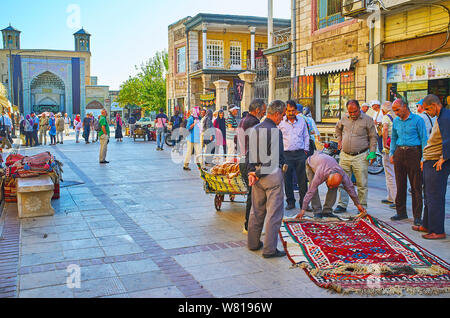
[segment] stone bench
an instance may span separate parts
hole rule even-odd
[[[53,182],[49,176],[38,176],[40,177],[26,178],[21,178],[17,179],[17,191],[18,213],[19,218],[27,218],[45,216],[52,216],[55,212],[51,205],[51,200],[54,193],[54,186]]]

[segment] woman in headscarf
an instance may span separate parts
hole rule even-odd
[[[122,142],[123,137],[122,130],[123,123],[121,117],[119,113],[116,114],[115,125],[115,134],[116,142]]]
[[[33,131],[33,120],[32,120],[30,115],[26,115],[26,119],[24,121],[24,129],[26,141],[26,147],[30,146],[31,148],[33,145],[32,137]]]
[[[49,124],[49,129],[50,141],[51,141],[50,145],[56,145],[56,121],[55,116],[52,112],[50,115]]]
[[[219,150],[221,146],[223,150],[223,154],[226,154],[226,120],[224,116],[224,111],[220,110],[217,118],[214,122],[213,125],[216,129],[216,144],[215,153],[219,155]]]
[[[82,123],[80,115],[76,115],[76,117],[74,121],[74,127],[76,134],[76,143],[79,143],[79,138],[80,132],[82,128]]]

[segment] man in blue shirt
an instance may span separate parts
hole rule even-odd
[[[199,163],[198,155],[202,154],[201,153],[200,136],[200,124],[201,118],[199,115],[199,111],[198,107],[194,107],[191,111],[191,115],[188,119],[186,128],[189,132],[187,139],[187,151],[186,156],[184,162],[183,170],[187,171],[191,171],[189,165],[193,151],[196,158],[196,162]]]
[[[412,191],[412,206],[415,226],[420,226],[422,217],[423,205],[423,198],[422,194],[423,176],[420,165],[424,148],[427,144],[427,134],[424,120],[418,115],[411,113],[407,103],[401,99],[397,99],[392,106],[393,110],[398,117],[394,119],[390,152],[390,160],[394,167],[396,178],[397,189],[396,206],[397,214],[390,219],[396,221],[408,218],[406,205],[407,193],[407,178],[409,179]]]

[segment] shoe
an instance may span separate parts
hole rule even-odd
[[[100,162],[100,164],[109,164],[109,162],[107,161],[104,161]]]
[[[393,202],[388,200],[382,200],[381,203],[384,204],[390,205],[394,203]]]
[[[161,149],[158,147],[157,146],[156,151],[159,151]]]
[[[417,226],[421,226],[422,224],[422,223],[421,219],[414,219],[414,225]]]
[[[187,171],[191,171],[192,170],[188,167],[183,167],[183,170]]]
[[[267,258],[284,257],[286,256],[286,253],[284,251],[280,251],[276,250],[277,251],[273,254],[268,254],[270,255],[264,254],[263,253],[263,257],[267,259]]]
[[[346,213],[347,211],[347,209],[342,207],[338,205],[334,211],[334,213]]]
[[[244,234],[248,234],[248,229],[244,228],[246,227],[244,225],[242,233]]]
[[[333,213],[329,212],[327,213],[321,213],[321,218],[334,218],[336,217]]]
[[[286,210],[291,210],[295,209],[295,204],[288,204],[285,209]]]
[[[441,234],[431,233],[430,234],[422,235],[423,238],[429,240],[439,240],[446,239],[446,235],[445,233]]]
[[[428,229],[424,228],[421,224],[420,226],[413,226],[412,229],[414,231],[427,233],[429,232]]]
[[[255,249],[250,249],[250,251],[258,251],[262,249],[263,247],[263,242],[260,241],[260,242],[257,248]]]
[[[312,210],[311,206],[308,206],[306,210],[306,212],[313,212],[313,208]]]
[[[396,209],[396,204],[394,203],[388,206],[391,207],[389,208]]]
[[[400,215],[396,215],[390,218],[392,219],[390,220],[394,221],[398,221],[406,219],[408,219],[408,216],[406,215],[402,216]]]
[[[63,142],[59,143],[62,144],[63,144]]]

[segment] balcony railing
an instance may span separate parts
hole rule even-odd
[[[192,64],[191,72],[194,72],[205,69],[222,70],[246,70],[251,69],[251,61],[244,59],[236,60],[238,59],[229,59],[217,58],[215,59],[208,59],[207,62],[206,67],[203,67],[203,61],[197,61]]]
[[[273,45],[275,46],[280,45],[291,42],[292,38],[291,37],[291,28],[285,28],[287,29],[282,29],[274,32],[273,35]]]

